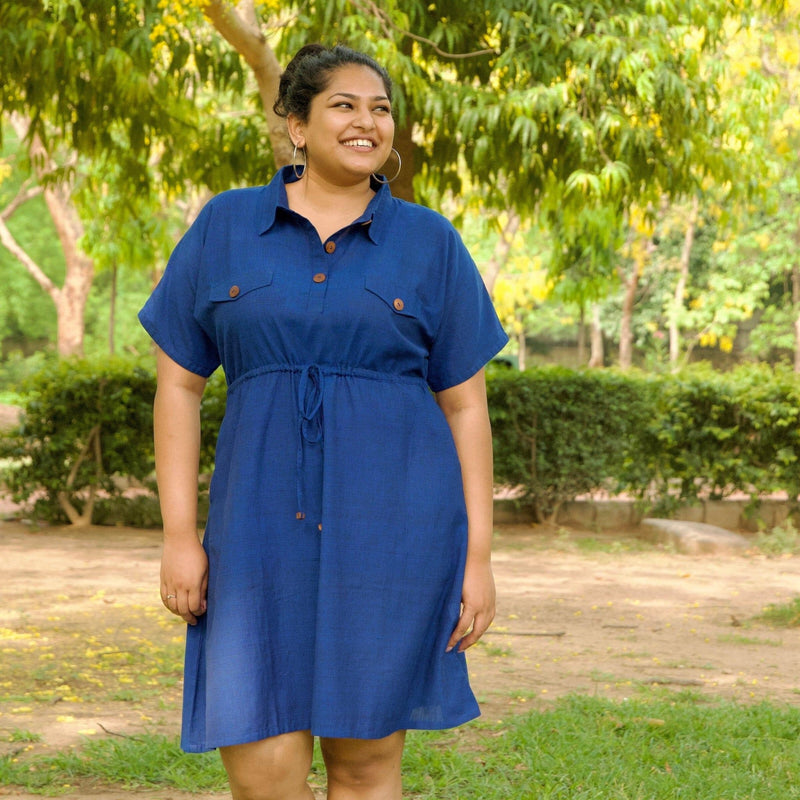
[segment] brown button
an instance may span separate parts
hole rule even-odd
[[[396,311],[401,311],[404,309],[404,302],[401,298],[397,298],[393,301],[393,305]]]
[[[335,242],[331,241],[329,241],[325,244],[325,248],[326,252],[330,254],[334,253],[336,246]]]
[[[316,283],[323,283],[326,279],[326,274],[322,273],[318,273],[314,275],[312,280]]]
[[[322,523],[319,523],[318,526],[318,530],[321,532],[323,528]]]
[[[240,291],[239,287],[237,285],[233,285],[230,289],[229,291],[229,295],[231,298],[235,298],[239,295]]]

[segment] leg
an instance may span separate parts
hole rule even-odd
[[[222,762],[228,774],[233,800],[313,800],[314,796],[307,782],[313,754],[313,739],[309,731],[298,731],[250,743],[220,748]]]
[[[321,748],[326,767],[328,782],[328,800],[400,800],[402,795],[401,772],[401,763],[406,731],[399,731],[383,739],[370,740],[360,739],[321,739]]]

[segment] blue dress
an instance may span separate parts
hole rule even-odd
[[[188,632],[185,666],[182,748],[193,753],[303,729],[324,737],[381,738],[401,729],[438,729],[460,724],[480,714],[468,681],[465,656],[445,647],[458,618],[467,539],[467,524],[459,462],[449,427],[432,394],[472,377],[507,341],[474,264],[451,224],[434,211],[393,198],[387,186],[373,183],[376,192],[363,216],[322,243],[311,223],[288,208],[285,184],[295,177],[285,168],[267,186],[227,191],[211,200],[174,250],[163,277],[139,316],[156,343],[182,367],[206,377],[222,364],[228,384],[227,406],[217,445],[204,545],[209,557],[208,611]]]

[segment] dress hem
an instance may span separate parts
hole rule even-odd
[[[252,734],[245,734],[230,741],[226,741],[213,745],[195,745],[181,742],[181,749],[187,753],[200,753],[212,751],[222,747],[251,743],[281,735],[296,732],[310,730],[312,736],[320,738],[349,738],[370,740],[385,738],[400,730],[422,730],[433,731],[446,730],[458,727],[474,720],[480,717],[481,711],[471,711],[458,721],[438,724],[422,724],[418,722],[410,721],[405,725],[392,726],[388,729],[383,729],[379,732],[370,732],[369,735],[359,730],[354,736],[351,732],[346,735],[325,733],[322,728],[288,726],[286,730],[280,729],[274,732],[268,730]]]

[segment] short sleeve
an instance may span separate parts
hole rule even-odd
[[[220,357],[216,346],[196,318],[197,290],[203,258],[203,251],[211,216],[211,208],[207,205],[173,250],[164,273],[161,279],[139,314],[141,324],[160,348],[172,359],[187,370],[207,378],[220,365]]]
[[[496,314],[490,297],[476,266],[457,232],[452,229],[446,262],[445,287],[441,319],[430,350],[428,368],[428,384],[435,393],[454,386],[467,380],[482,368],[506,345],[508,338]]]

